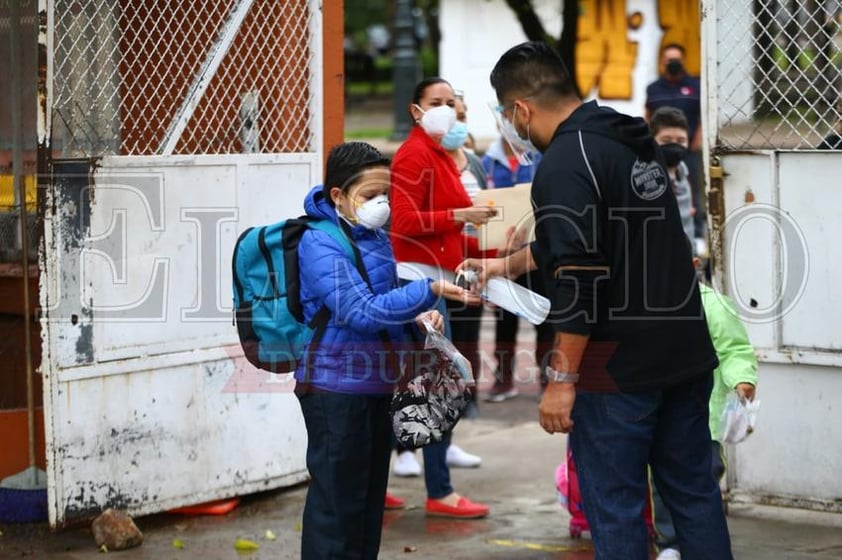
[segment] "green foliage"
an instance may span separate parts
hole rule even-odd
[[[362,44],[365,45],[365,31],[370,25],[377,24],[389,24],[386,20],[387,14],[387,6],[392,0],[345,0],[344,5],[344,18],[346,33],[357,39],[357,33],[361,33],[362,37]]]
[[[438,53],[430,47],[425,46],[420,49],[419,57],[424,77],[437,76],[438,74]]]
[[[387,139],[391,137],[393,130],[390,128],[367,128],[363,129],[359,129],[346,131],[345,136],[346,140],[375,139]]]
[[[392,81],[378,81],[373,84],[366,82],[349,82],[347,85],[347,94],[352,97],[359,97],[363,98],[367,96],[374,95],[386,96],[392,94],[393,90],[393,85]]]

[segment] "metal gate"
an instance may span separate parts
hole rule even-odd
[[[838,420],[842,407],[842,314],[836,291],[842,272],[837,246],[842,230],[842,143],[836,145],[842,132],[842,73],[842,7],[837,0],[709,0],[702,3],[705,100],[704,104],[712,246],[717,282],[736,302],[760,358],[759,397],[762,401],[759,430],[748,441],[730,450],[729,482],[734,499],[842,511],[842,480],[836,474],[842,467],[842,456],[833,442],[842,440],[842,425]]]
[[[318,0],[206,0],[190,2],[155,0],[42,0],[41,46],[47,57],[39,135],[40,158],[49,173],[41,283],[44,393],[51,525],[61,525],[113,505],[140,514],[281,486],[306,479],[304,425],[288,379],[269,377],[249,367],[241,355],[232,323],[230,257],[236,235],[247,226],[299,214],[305,192],[319,180],[322,158],[322,13]]]

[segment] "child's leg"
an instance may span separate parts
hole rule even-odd
[[[392,447],[393,435],[389,419],[390,411],[391,395],[379,397],[370,397],[369,415],[372,425],[372,443],[370,451],[370,459],[371,463],[364,530],[365,536],[365,548],[363,558],[375,560],[378,556],[382,531],[383,509],[388,481],[389,461]]]
[[[650,472],[650,486],[652,493],[652,503],[654,522],[656,533],[656,539],[655,543],[659,551],[669,548],[678,549],[678,541],[672,518],[670,511],[665,505],[662,500],[656,484]]]
[[[364,551],[379,544],[379,522],[377,526],[378,535],[376,539],[372,536],[374,519],[368,503],[375,500],[370,494],[373,486],[383,487],[375,512],[382,517],[385,487],[372,473],[380,473],[387,464],[389,441],[384,432],[384,465],[373,465],[374,434],[383,431],[373,413],[372,401],[378,398],[322,392],[312,392],[299,396],[308,436],[307,465],[311,478],[304,509],[301,559],[306,560],[339,557],[365,558]]]
[[[716,440],[712,440],[712,472],[717,481],[721,480],[725,473],[727,464],[725,459],[724,450],[720,443]]]

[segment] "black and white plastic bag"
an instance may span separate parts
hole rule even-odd
[[[444,335],[435,330],[430,323],[425,322],[426,332],[425,351],[413,355],[406,365],[406,377],[400,385],[393,398],[391,405],[393,429],[400,446],[410,449],[414,449],[442,441],[443,437],[456,425],[471,398],[471,388],[474,384],[470,363]]]

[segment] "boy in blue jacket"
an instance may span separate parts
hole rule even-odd
[[[370,145],[357,141],[336,146],[329,154],[324,185],[312,189],[303,203],[308,216],[337,223],[354,246],[355,260],[330,233],[309,228],[302,236],[298,249],[301,286],[300,290],[305,319],[309,323],[324,305],[331,313],[322,339],[311,353],[309,348],[295,372],[296,388],[308,435],[307,464],[311,479],[304,510],[301,559],[306,560],[337,558],[375,559],[378,555],[391,447],[391,433],[389,407],[400,365],[394,350],[403,344],[407,325],[427,319],[441,330],[444,320],[433,308],[440,296],[465,301],[473,296],[451,283],[420,280],[398,287],[395,261],[388,236],[382,229],[389,217],[388,189],[390,184],[389,161]]]

